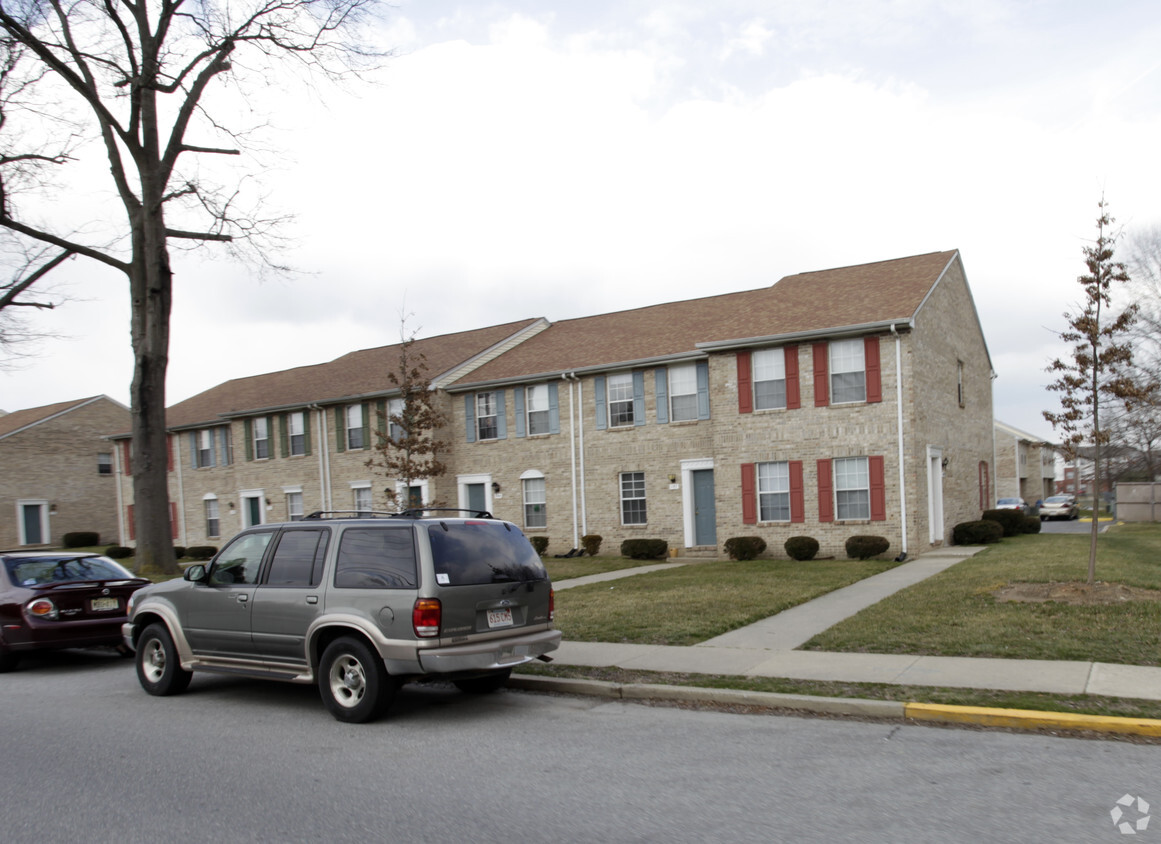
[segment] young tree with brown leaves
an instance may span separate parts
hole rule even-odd
[[[1110,438],[1101,418],[1102,398],[1132,402],[1138,389],[1130,375],[1133,353],[1128,334],[1135,320],[1138,308],[1134,303],[1117,313],[1111,311],[1114,286],[1128,283],[1129,275],[1123,263],[1114,260],[1114,250],[1118,236],[1111,228],[1113,221],[1103,198],[1099,203],[1096,240],[1082,250],[1088,272],[1077,279],[1085,294],[1079,313],[1064,313],[1070,329],[1059,333],[1060,338],[1072,348],[1071,358],[1056,358],[1046,370],[1057,377],[1047,388],[1060,394],[1060,412],[1044,411],[1044,418],[1063,434],[1062,444],[1070,459],[1084,445],[1090,445],[1094,467],[1093,488],[1093,515],[1087,583],[1095,583],[1095,574],[1101,482],[1101,448]]]

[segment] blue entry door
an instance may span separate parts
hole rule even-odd
[[[694,545],[699,546],[712,546],[717,544],[716,535],[716,510],[714,492],[714,477],[712,468],[690,472],[693,489],[694,521]]]

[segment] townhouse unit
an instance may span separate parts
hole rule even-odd
[[[1055,494],[1056,459],[1057,455],[1055,446],[1017,428],[995,420],[995,457],[997,498],[1012,497],[1022,497],[1029,505]]]
[[[730,536],[762,535],[776,557],[789,536],[814,535],[825,554],[842,554],[844,540],[857,533],[885,536],[894,553],[917,553],[948,540],[955,523],[976,518],[994,499],[991,362],[959,252],[950,251],[786,277],[769,287],[551,323],[541,318],[416,341],[449,424],[440,432],[446,473],[405,488],[367,468],[374,432],[401,399],[386,379],[401,353],[398,345],[356,352],[326,364],[231,381],[170,408],[168,424],[176,443],[169,487],[180,544],[212,542],[250,524],[297,517],[314,509],[379,509],[389,488],[412,500],[490,511],[549,538],[549,554],[579,547],[582,535],[599,534],[610,552],[632,537],[665,539],[674,554],[717,554]],[[120,484],[127,541],[131,492],[127,478]]]
[[[102,395],[0,414],[0,548],[59,546],[66,532],[96,531],[103,542],[115,543],[119,534],[113,445],[105,436],[129,426],[129,409],[112,399]]]

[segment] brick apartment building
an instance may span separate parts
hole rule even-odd
[[[227,382],[168,409],[174,459],[169,478],[179,544],[212,544],[251,524],[295,518],[315,510],[382,509],[388,487],[423,501],[490,511],[550,540],[550,555],[578,547],[583,534],[600,534],[609,552],[629,537],[663,538],[677,554],[718,553],[728,537],[762,535],[776,557],[790,535],[812,535],[822,543],[822,554],[841,554],[844,540],[855,533],[888,537],[893,552],[917,553],[948,540],[953,524],[975,518],[994,501],[992,366],[959,252],[952,251],[790,276],[769,287],[551,323],[542,317],[416,341],[450,425],[441,431],[447,473],[408,490],[366,468],[375,427],[398,399],[385,376],[398,362],[399,345],[354,352],[331,362]],[[131,543],[132,489],[120,462],[123,539]]]

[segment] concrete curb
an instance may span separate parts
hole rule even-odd
[[[1161,720],[1151,719],[1037,711],[832,697],[651,684],[628,684],[573,678],[560,678],[531,675],[513,675],[506,684],[510,688],[539,692],[551,692],[598,697],[617,700],[656,700],[794,710],[818,714],[842,715],[895,720],[908,719],[936,723],[977,725],[1028,730],[1056,729],[1154,737],[1161,737]]]

